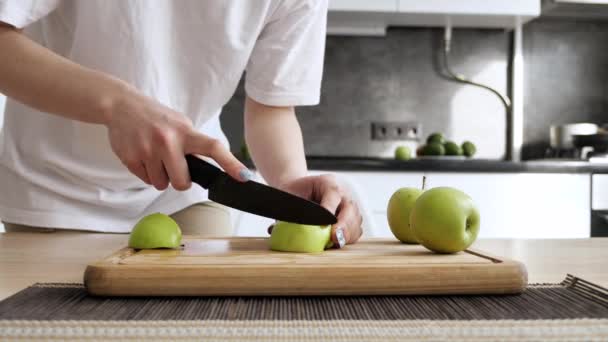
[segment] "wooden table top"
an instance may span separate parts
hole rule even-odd
[[[82,283],[83,273],[87,264],[110,254],[127,244],[128,234],[109,234],[58,232],[56,233],[8,233],[0,234],[0,300],[5,298],[36,282],[59,282]],[[496,255],[521,261],[528,267],[529,283],[558,283],[569,273],[608,288],[608,274],[606,265],[608,261],[608,238],[592,238],[590,239],[558,239],[554,240],[542,239],[531,240],[515,239],[483,239],[476,242],[473,247]]]

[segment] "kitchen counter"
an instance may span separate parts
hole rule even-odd
[[[461,160],[445,159],[414,159],[407,161],[399,161],[391,159],[373,158],[335,157],[307,157],[308,168],[312,170],[353,171],[394,171],[413,172],[417,171],[452,172],[509,173],[601,173],[608,174],[608,163],[592,163],[580,161],[543,160],[516,162],[482,159],[465,159]]]
[[[105,256],[127,244],[128,234],[104,234],[59,232],[57,233],[10,233],[0,234],[0,300],[36,282],[82,283],[83,273],[87,264]],[[562,281],[568,272],[572,274],[603,286],[608,286],[608,273],[604,270],[608,259],[608,238],[540,240],[502,239],[478,240],[473,247],[493,254],[521,261],[527,266],[530,283],[554,283]]]

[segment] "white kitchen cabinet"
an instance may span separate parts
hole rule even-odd
[[[330,0],[329,5],[328,28],[328,34],[347,35],[385,35],[387,26],[421,26],[442,27],[449,23],[455,27],[490,28],[514,28],[520,23],[525,23],[539,16],[541,12],[541,0],[429,0],[425,1],[413,0],[392,0],[370,1],[359,0],[355,1],[343,0]]]
[[[365,12],[396,12],[398,8],[398,0],[377,0],[373,1],[365,0],[329,0],[329,11],[342,11]]]
[[[593,187],[592,185],[593,192],[592,195],[592,210],[608,210],[608,174],[596,174],[592,176]]]
[[[312,174],[327,173],[335,173],[338,178],[346,181],[362,211],[365,235],[369,237],[392,237],[386,217],[386,208],[390,197],[396,189],[403,187],[420,187],[423,174],[427,176],[427,188],[442,186],[451,186],[462,190],[471,196],[480,210],[481,221],[480,238],[584,238],[590,236],[590,217],[591,199],[590,188],[591,176],[587,174],[496,173],[452,173],[430,172],[351,172],[311,171]],[[233,216],[236,228],[236,234],[242,236],[267,236],[266,229],[273,221],[268,219],[245,213],[234,211]]]
[[[463,14],[470,15],[490,15],[501,16],[505,15],[522,16],[536,16],[540,14],[540,9],[541,5],[540,0],[511,0],[507,1],[501,0],[429,0],[425,1],[413,0],[399,0],[398,7],[398,12],[409,13],[425,13],[446,14],[459,15]]]
[[[540,15],[541,9],[541,0],[535,0],[430,0],[425,1],[411,0],[400,0],[398,6],[398,15],[392,24],[399,24],[417,26],[445,26],[448,21],[455,27],[503,28],[514,28],[519,21],[524,23]]]
[[[419,187],[423,173],[427,176],[427,187],[449,186],[461,189],[472,197],[480,210],[481,220],[480,238],[582,238],[590,236],[590,175],[586,174],[483,173],[393,172],[342,172],[361,186],[371,208],[375,236],[392,237],[386,218],[386,206],[390,197],[395,190],[401,187]]]

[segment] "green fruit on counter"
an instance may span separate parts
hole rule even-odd
[[[438,132],[430,134],[427,139],[427,144],[434,143],[442,144],[442,146],[445,142],[445,139],[442,133],[437,133]]]
[[[447,141],[444,145],[445,151],[445,155],[452,156],[459,156],[463,154],[463,152],[460,146],[454,142],[452,141]]]
[[[173,219],[167,215],[159,213],[155,213],[146,216],[139,220],[132,230],[129,239],[129,247],[137,249],[170,248],[176,248],[180,246],[182,237],[181,229]]]
[[[476,240],[480,226],[480,214],[472,199],[466,194],[460,190],[448,187],[438,187],[426,191],[417,199],[410,215],[410,222],[414,235],[423,246],[437,253],[454,253],[462,251],[469,247]]]
[[[410,149],[406,146],[400,146],[396,148],[395,153],[395,159],[398,160],[407,160],[411,159],[411,153]]]
[[[462,145],[462,149],[465,156],[470,157],[474,156],[476,152],[476,147],[473,143],[469,141],[465,141]]]
[[[331,235],[331,225],[325,226],[304,225],[279,221],[274,226],[270,238],[270,249],[275,251],[288,252],[313,253],[318,253],[332,246]]]
[[[423,192],[423,190],[416,188],[400,188],[390,198],[387,209],[387,217],[390,229],[394,236],[403,243],[417,244],[418,242],[410,225],[410,213],[417,199]]]
[[[443,145],[439,143],[430,143],[426,145],[425,145],[422,150],[422,155],[425,156],[438,156],[445,155],[445,149]]]

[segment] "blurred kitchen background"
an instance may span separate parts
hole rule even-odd
[[[481,237],[567,238],[608,235],[608,148],[593,141],[583,146],[573,146],[572,133],[598,134],[602,144],[602,125],[608,124],[608,0],[431,0],[427,1],[391,0],[331,0],[321,105],[296,109],[304,135],[309,168],[314,173],[335,172],[350,189],[364,211],[366,235],[387,237],[390,233],[386,219],[386,205],[391,194],[399,187],[420,185],[422,176],[427,176],[430,187],[443,185],[459,188],[471,195],[480,208],[482,220]],[[439,132],[458,143],[469,140],[477,145],[477,154],[471,159],[437,158],[416,158],[415,151],[431,132]],[[222,123],[234,153],[242,158],[244,90],[242,84],[224,109]],[[507,107],[498,95],[486,89],[450,80],[443,49],[446,33],[451,34],[449,64],[452,71],[493,89],[513,103]],[[263,235],[267,225],[264,219],[238,214],[235,219],[239,235]],[[396,146],[410,146],[413,160],[397,161],[393,157]],[[586,126],[567,126],[573,123],[592,123]]]
[[[477,157],[500,159],[505,157],[506,145],[507,113],[499,98],[487,90],[450,81],[441,76],[443,28],[433,27],[390,27],[379,37],[328,35],[321,105],[312,107],[301,107],[297,111],[304,135],[307,154],[311,156],[340,156],[389,157],[393,155],[393,142],[371,140],[372,122],[413,122],[422,126],[421,139],[433,132],[442,132],[455,141],[472,140],[478,147]],[[524,123],[522,159],[543,158],[549,146],[550,125],[578,122],[608,123],[608,16],[603,19],[542,17],[523,25],[524,91]],[[474,80],[492,87],[505,94],[509,94],[509,63],[512,41],[512,30],[501,28],[466,28],[453,28],[452,48],[450,58],[452,69]],[[242,111],[245,94],[242,84],[233,99],[225,106],[222,121],[234,151],[238,152],[243,140],[243,120]],[[359,32],[355,24],[353,29],[341,31],[353,34]],[[467,26],[476,24],[473,17]],[[357,1],[350,1],[355,9]],[[357,14],[365,17],[366,11]]]

